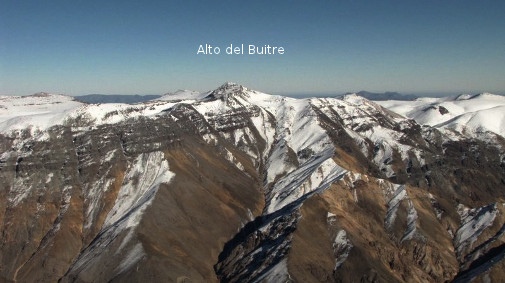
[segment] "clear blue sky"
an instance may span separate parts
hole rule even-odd
[[[363,90],[375,91],[426,92],[505,92],[505,1],[445,0],[429,1],[338,1],[334,0],[304,1],[124,1],[64,0],[45,1],[35,0],[0,1],[0,94],[27,94],[44,91],[75,95],[93,93],[160,94],[182,88],[198,90],[214,89],[225,81],[233,81],[268,93],[338,93]],[[222,54],[229,43],[283,46],[286,54],[273,56],[227,55],[196,55],[199,45],[206,43],[221,47]]]

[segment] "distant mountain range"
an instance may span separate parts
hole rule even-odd
[[[95,104],[102,103],[120,103],[133,104],[143,102],[156,99],[161,97],[161,95],[127,95],[115,94],[111,95],[101,94],[88,94],[90,95],[75,96],[75,99],[82,102]]]
[[[82,102],[94,104],[103,103],[120,103],[131,104],[140,103],[161,98],[164,95],[129,95],[115,94],[111,95],[103,94],[88,94],[90,95],[75,96],[75,99]],[[413,100],[420,97],[415,95],[403,94],[396,92],[391,92],[377,93],[365,91],[361,91],[356,93],[358,95],[368,99],[377,101],[392,100]],[[174,95],[181,91],[176,92],[168,95]]]
[[[415,95],[409,94],[403,94],[396,92],[391,92],[377,93],[365,91],[361,91],[357,93],[356,94],[367,99],[372,100],[378,101],[391,100],[414,100],[420,97]]]

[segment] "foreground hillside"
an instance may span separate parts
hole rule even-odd
[[[229,83],[207,93],[182,92],[138,105],[112,104],[93,105],[77,102],[66,96],[43,94],[27,97],[0,97],[0,279],[10,282],[311,282],[435,282],[476,280],[498,282],[504,277],[505,233],[505,140],[500,131],[467,130],[463,122],[457,127],[443,127],[406,118],[359,96],[347,95],[341,98],[296,99],[269,95]]]

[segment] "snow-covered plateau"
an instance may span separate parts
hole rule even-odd
[[[486,93],[481,94],[471,95],[465,94],[440,98],[419,98],[413,101],[377,101],[377,103],[391,110],[404,116],[416,120],[419,124],[428,125],[440,129],[446,129],[455,131],[459,133],[477,137],[484,132],[489,131],[505,137],[505,96]]]

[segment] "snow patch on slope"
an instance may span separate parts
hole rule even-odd
[[[120,274],[128,270],[145,256],[145,252],[141,243],[136,243],[132,249],[128,250],[126,256],[124,256],[118,267],[115,272],[116,274]]]
[[[471,248],[473,244],[483,232],[484,230],[492,225],[498,213],[497,204],[491,204],[486,206],[470,209],[461,204],[458,207],[458,212],[461,218],[461,225],[456,232],[454,239],[454,243],[458,256],[461,256],[466,249]]]
[[[269,113],[265,111],[265,110],[261,108],[258,116],[250,117],[253,124],[266,144],[264,151],[262,154],[262,159],[266,159],[269,151],[271,147],[274,142],[275,136],[275,125],[269,121]]]
[[[293,164],[279,161],[279,158],[285,158],[290,148],[296,155],[297,162],[303,163],[312,158],[312,154],[322,153],[331,146],[331,141],[324,129],[319,124],[317,115],[311,107],[310,100],[306,99],[301,99],[283,98],[275,96],[262,97],[264,99],[255,101],[259,106],[265,109],[274,116],[277,122],[275,130],[275,138],[277,141],[271,154],[267,162],[267,184],[273,182],[277,176],[290,172],[294,168]],[[310,154],[300,154],[305,152]]]
[[[277,177],[282,175],[295,169],[296,168],[288,159],[289,153],[289,149],[287,145],[285,140],[281,140],[275,145],[267,161],[266,167],[267,169],[266,184],[272,183]]]
[[[283,259],[264,274],[252,282],[290,282],[290,276],[288,271],[287,260],[288,259]]]
[[[359,199],[358,198],[357,190],[355,186],[356,182],[365,179],[367,179],[366,175],[362,175],[362,174],[349,171],[346,175],[347,178],[346,178],[345,182],[348,188],[352,191],[355,203],[358,203]]]
[[[417,226],[418,214],[413,202],[409,197],[406,190],[405,185],[401,185],[393,184],[389,183],[389,185],[386,189],[385,196],[391,195],[391,196],[387,204],[387,209],[386,216],[384,221],[384,225],[387,231],[392,229],[397,217],[398,210],[401,204],[404,199],[407,203],[407,227],[404,232],[400,242],[410,240],[416,236]],[[381,182],[385,185],[385,180]],[[394,193],[390,192],[394,191]]]
[[[401,240],[401,242],[408,240],[411,240],[414,236],[416,232],[417,228],[416,226],[416,222],[418,218],[417,210],[415,208],[413,202],[409,199],[407,203],[409,203],[408,204],[407,227]]]
[[[136,226],[144,209],[150,204],[161,183],[169,183],[174,175],[169,169],[168,163],[164,158],[163,152],[153,152],[151,153],[143,153],[136,158],[130,165],[122,186],[116,199],[116,203],[105,220],[104,227],[112,225],[122,220],[126,215],[130,221],[126,221],[126,228]]]
[[[386,215],[385,222],[385,226],[387,229],[391,229],[396,219],[398,209],[400,205],[401,201],[407,197],[407,193],[405,189],[405,185],[393,185],[395,189],[394,193],[390,200],[389,200],[387,205],[388,209]]]
[[[333,243],[333,249],[335,257],[335,265],[334,270],[337,270],[345,261],[348,257],[353,246],[352,242],[349,239],[345,230],[340,230],[337,234]]]
[[[124,249],[130,244],[132,239],[135,235],[134,231],[138,225],[146,208],[150,205],[156,194],[158,189],[161,184],[168,184],[175,175],[169,169],[168,163],[164,158],[163,152],[152,152],[150,153],[143,153],[138,156],[130,163],[125,176],[114,205],[108,214],[100,232],[90,245],[81,254],[74,264],[72,270],[78,273],[87,268],[93,269],[93,264],[106,261],[108,257],[118,257],[122,259],[117,274],[130,267],[143,257],[145,253],[141,244],[137,243],[130,250]],[[119,245],[115,242],[119,239],[122,239]],[[111,274],[111,279],[115,276]]]
[[[267,201],[265,209],[265,213],[272,213],[281,209],[291,203],[303,201],[304,197],[307,197],[316,192],[322,191],[329,187],[334,182],[342,178],[348,172],[336,164],[332,158],[334,149],[330,148],[319,154],[312,157],[293,171],[284,176],[276,182],[271,190],[267,195]]]
[[[227,149],[225,149],[226,155],[225,153],[225,158],[239,169],[243,171],[244,170],[244,166],[238,161],[236,159],[232,153]]]
[[[428,197],[430,201],[430,203],[433,209],[438,220],[441,220],[442,216],[444,212],[444,211],[440,206],[440,205],[433,195],[430,193],[428,193]]]

